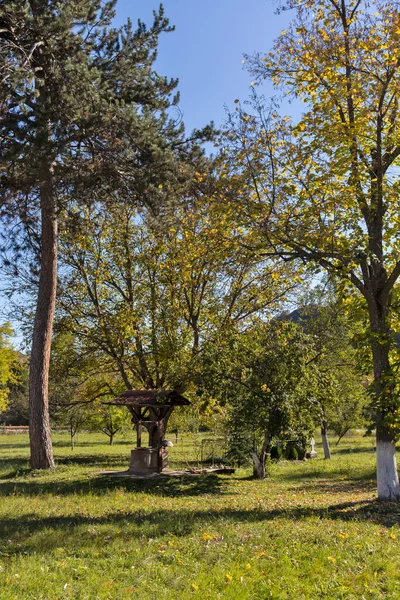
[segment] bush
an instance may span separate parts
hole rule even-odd
[[[270,456],[272,460],[279,460],[282,456],[282,450],[280,446],[273,446],[271,449]]]
[[[287,451],[286,456],[288,460],[298,460],[298,452],[295,446],[291,445],[287,448]]]

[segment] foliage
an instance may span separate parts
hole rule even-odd
[[[189,162],[199,153],[198,143],[184,140],[183,127],[170,116],[169,110],[177,104],[176,81],[160,76],[154,69],[159,35],[172,30],[161,4],[149,29],[140,20],[135,31],[130,20],[121,28],[112,27],[116,0],[72,0],[62,3],[43,0],[9,1],[0,3],[0,139],[2,150],[0,161],[0,182],[2,198],[1,217],[12,235],[4,236],[3,253],[12,253],[16,266],[6,257],[6,267],[11,265],[13,276],[18,275],[19,262],[30,284],[23,287],[37,291],[37,297],[30,366],[30,405],[31,461],[34,468],[53,468],[48,409],[48,374],[57,283],[57,251],[59,218],[65,212],[79,213],[84,206],[105,198],[111,202],[129,201],[134,204],[146,204],[147,197],[161,201],[169,196],[171,184],[182,188],[181,170],[177,167],[182,156]],[[194,138],[209,138],[212,132],[210,127],[202,132],[195,132]]]
[[[282,450],[281,446],[275,445],[271,447],[270,456],[271,460],[280,460],[282,456]]]
[[[75,437],[80,429],[89,429],[99,430],[103,427],[108,428],[107,418],[103,414],[103,408],[99,401],[112,399],[122,390],[115,381],[114,373],[103,370],[104,365],[96,361],[96,357],[89,354],[84,355],[77,353],[73,334],[66,332],[56,332],[52,347],[52,360],[50,374],[49,396],[50,400],[50,412],[53,422],[59,425],[68,426],[71,438],[71,445],[74,446]]]
[[[50,375],[50,405],[52,416],[64,408],[68,409],[71,405],[79,403],[83,404],[92,402],[104,395],[112,393],[110,386],[112,382],[112,373],[108,378],[106,372],[103,377],[92,377],[95,368],[102,368],[96,364],[94,357],[88,355],[84,356],[77,354],[73,336],[69,333],[62,332],[55,335],[52,348],[52,361]]]
[[[32,194],[31,202],[16,205],[17,211],[26,225],[33,228],[35,224],[35,194],[39,185],[45,150],[51,153],[57,197],[61,209],[69,198],[74,203],[89,191],[93,192],[96,178],[107,179],[110,193],[112,179],[117,178],[120,185],[137,179],[138,168],[141,173],[141,191],[150,184],[149,177],[153,178],[152,186],[156,189],[162,178],[162,165],[169,171],[175,154],[167,146],[181,138],[182,129],[167,117],[167,109],[176,104],[179,96],[172,96],[178,82],[159,75],[153,69],[160,34],[172,30],[162,8],[154,14],[154,22],[150,28],[140,21],[135,32],[130,21],[119,29],[111,26],[116,2],[82,1],[71,0],[62,5],[44,2],[29,3],[25,0],[21,2],[6,2],[1,5],[1,63],[3,75],[2,97],[3,115],[1,134],[4,145],[1,166],[3,174],[2,185],[9,206],[25,193]],[[50,139],[41,132],[44,117],[53,135]],[[130,134],[136,137],[134,147],[128,138]],[[131,172],[125,172],[128,160]],[[151,174],[145,169],[151,164]]]
[[[308,366],[310,351],[310,341],[300,328],[290,322],[282,321],[272,321],[268,324],[262,323],[240,335],[233,336],[217,347],[204,354],[204,370],[202,377],[204,387],[210,396],[214,396],[227,407],[229,428],[231,437],[239,436],[242,440],[248,457],[255,454],[261,463],[262,471],[266,458],[274,442],[300,436],[307,438],[314,429],[317,405],[314,398],[313,368]]]
[[[274,52],[249,58],[249,67],[260,79],[271,78],[290,95],[305,100],[307,111],[296,124],[288,117],[281,118],[275,109],[264,110],[262,98],[253,97],[255,114],[248,114],[238,106],[238,119],[227,140],[235,152],[235,166],[253,186],[242,217],[259,229],[260,237],[268,240],[268,248],[287,259],[298,257],[314,268],[322,267],[357,289],[368,307],[371,333],[376,339],[371,341],[371,351],[377,355],[387,347],[387,334],[392,316],[389,310],[393,287],[400,271],[396,219],[399,212],[396,177],[391,176],[400,152],[396,144],[398,125],[397,111],[398,83],[398,13],[395,7],[386,2],[376,3],[377,11],[364,10],[362,2],[337,4],[327,1],[318,4],[314,13],[311,3],[299,7],[297,17],[276,41]],[[397,401],[391,395],[387,396],[381,385],[378,402],[390,412]],[[383,306],[383,315],[378,316],[377,302]],[[378,373],[375,382],[388,376]]]
[[[12,365],[12,377],[9,383],[9,391],[6,409],[0,413],[0,422],[6,425],[29,425],[29,407],[28,386],[29,366],[27,357],[15,351],[15,359]]]
[[[317,381],[314,397],[319,406],[321,427],[333,430],[341,438],[349,429],[365,425],[365,412],[369,401],[366,389],[369,383],[367,377],[361,375],[357,352],[354,346],[354,341],[363,325],[353,314],[351,318],[340,297],[330,284],[326,284],[311,291],[304,299],[297,313],[297,322],[312,340],[315,353],[313,359]]]
[[[176,198],[173,213],[165,213],[155,222],[147,210],[138,211],[132,207],[94,207],[78,218],[74,216],[65,220],[61,241],[62,261],[65,268],[60,287],[60,310],[57,315],[58,329],[73,335],[75,352],[99,362],[102,372],[117,373],[125,387],[190,389],[198,359],[204,345],[221,336],[223,331],[246,326],[254,315],[268,314],[284,294],[294,286],[284,274],[290,270],[239,249],[234,233],[234,222],[200,190],[197,195]],[[199,185],[199,179],[208,179],[207,187],[212,186],[212,173],[195,174],[194,187]]]
[[[6,323],[0,326],[0,411],[4,411],[6,409],[10,392],[10,386],[18,383],[18,357],[17,353],[13,347],[10,339],[13,335],[13,331],[9,323]]]
[[[289,445],[286,454],[286,456],[288,460],[296,460],[299,458],[297,449],[296,448],[294,445]]]
[[[108,406],[100,404],[97,402],[93,409],[89,419],[89,428],[94,431],[100,431],[109,437],[109,441],[110,445],[113,445],[115,435],[121,431],[125,425],[132,427],[131,420],[127,407]]]
[[[369,351],[372,357],[374,375],[371,390],[372,421],[377,433],[377,448],[389,442],[392,452],[400,429],[393,426],[399,412],[399,400],[394,366],[390,354],[393,325],[397,320],[391,311],[395,285],[400,273],[398,224],[399,202],[397,170],[400,156],[399,135],[399,5],[388,1],[330,0],[304,2],[288,2],[297,15],[275,42],[272,52],[246,57],[256,84],[268,78],[289,98],[304,101],[306,111],[297,122],[279,115],[276,105],[266,106],[263,98],[254,91],[249,112],[239,105],[226,134],[223,171],[231,172],[232,166],[247,191],[238,203],[241,221],[254,231],[254,245],[286,260],[301,260],[314,273],[322,268],[342,281],[343,287],[361,296],[368,319]],[[394,459],[378,472],[379,497],[392,498],[400,494]]]
[[[179,96],[176,92],[177,80],[161,76],[154,69],[159,35],[172,30],[161,6],[149,28],[139,20],[136,31],[130,21],[120,28],[111,27],[116,1],[70,0],[62,5],[40,0],[33,3],[24,0],[20,2],[3,2],[0,8],[0,71],[2,75],[0,102],[2,109],[0,136],[3,151],[0,162],[3,222],[8,227],[3,235],[2,251],[6,257],[4,266],[11,278],[10,294],[18,288],[18,275],[21,275],[21,289],[26,293],[28,281],[33,292],[37,289],[42,243],[40,208],[43,204],[44,180],[51,181],[51,199],[58,217],[65,211],[79,212],[83,205],[90,204],[102,197],[117,203],[124,199],[137,204],[150,203],[154,209],[165,202],[169,192],[166,181],[182,186],[182,174],[177,166],[182,155],[189,161],[199,152],[196,142],[185,143],[183,125],[170,118],[168,110],[176,106]],[[209,127],[203,136],[213,135]],[[197,131],[197,138],[202,139],[203,133]]]

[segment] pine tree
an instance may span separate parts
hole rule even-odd
[[[176,166],[179,153],[184,151],[183,130],[168,117],[168,109],[177,102],[177,96],[171,97],[178,82],[159,76],[153,69],[160,33],[172,31],[161,5],[149,30],[140,20],[136,31],[129,22],[121,29],[112,28],[116,0],[0,0],[0,146],[0,179],[3,222],[20,232],[15,247],[21,256],[30,248],[36,252],[39,265],[36,310],[32,343],[30,373],[30,431],[32,468],[54,467],[48,410],[48,375],[57,283],[58,224],[60,212],[66,210],[79,211],[82,204],[99,197],[117,199],[122,190],[134,202],[145,202],[148,191],[158,189],[161,203],[163,199],[162,181],[168,178],[179,182],[180,173]]]

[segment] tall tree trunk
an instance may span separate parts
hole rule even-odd
[[[400,497],[400,490],[395,451],[395,443],[386,425],[379,423],[378,422],[376,432],[377,466],[377,482],[378,498],[386,500],[394,500]]]
[[[385,421],[385,414],[379,411],[376,417],[376,440],[377,462],[377,481],[378,499],[393,500],[400,496],[400,490],[395,451],[395,440]],[[379,344],[374,344],[373,350],[375,389],[375,393],[378,398],[384,394],[385,383],[381,378],[390,368],[388,347],[383,345],[379,348]]]
[[[256,452],[255,451],[252,455],[253,465],[253,477],[257,478],[258,479],[265,479],[266,475],[266,457],[262,455],[258,456]]]
[[[323,420],[321,426],[321,434],[322,442],[324,453],[324,458],[326,459],[330,459],[331,457],[330,447],[327,432],[327,424],[325,420]]]
[[[261,450],[258,456],[255,446],[252,454],[253,466],[253,476],[258,479],[265,479],[266,477],[267,454],[270,449],[270,445],[271,441],[269,436],[265,436]]]
[[[395,452],[395,440],[387,425],[385,418],[388,407],[383,406],[383,409],[378,410],[376,414],[376,441],[377,463],[377,483],[378,499],[387,500],[393,500],[398,498],[400,494],[399,476],[398,476]],[[386,319],[380,318],[377,310],[372,316],[370,311],[371,327],[372,331],[375,336],[372,345],[372,350],[374,374],[374,393],[377,400],[384,399],[387,394],[387,388],[392,389],[393,385],[391,378],[395,377],[391,371],[389,356],[390,345],[389,341],[384,338],[387,337]]]
[[[45,469],[54,467],[48,404],[48,384],[51,344],[56,294],[57,280],[57,223],[52,176],[52,167],[47,167],[47,172],[40,189],[42,242],[39,285],[34,325],[30,366],[29,397],[30,419],[29,425],[30,439],[30,464],[33,469]]]

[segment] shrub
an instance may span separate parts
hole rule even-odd
[[[298,452],[295,446],[291,445],[287,448],[287,451],[286,456],[288,460],[298,460]]]
[[[282,450],[280,446],[273,446],[271,449],[270,456],[272,460],[278,460],[281,458],[282,454]]]

